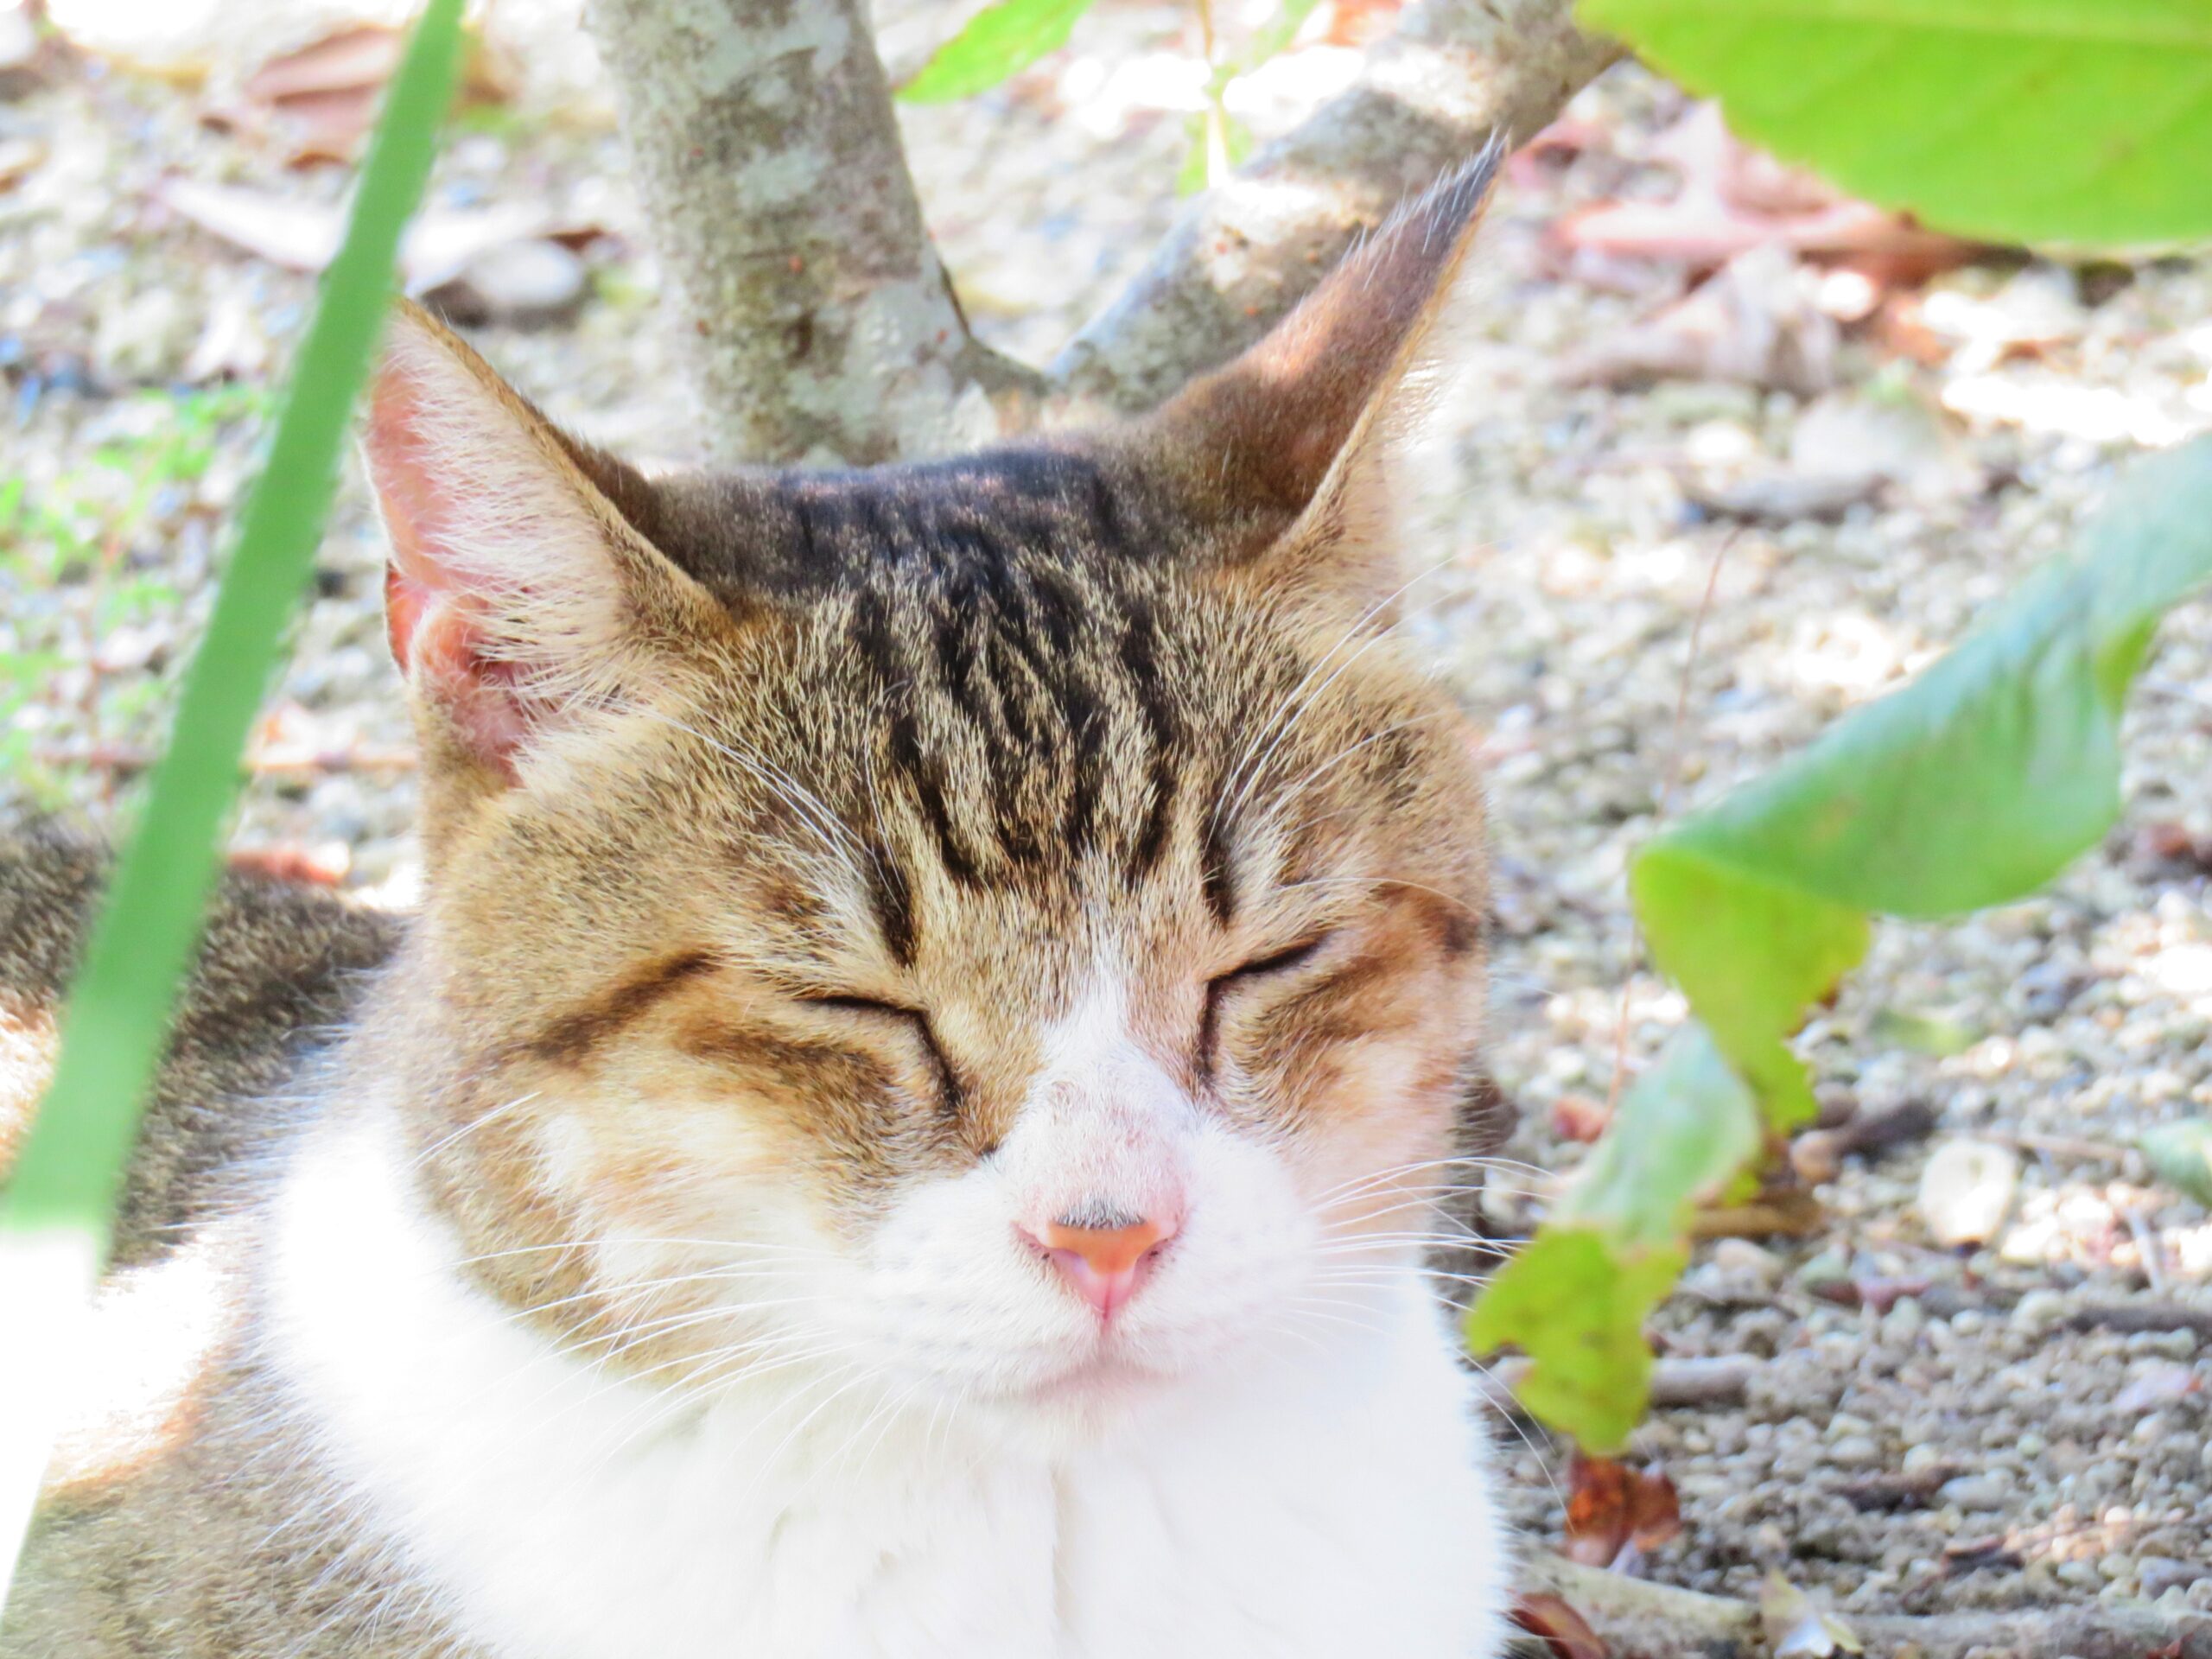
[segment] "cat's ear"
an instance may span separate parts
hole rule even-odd
[[[564,438],[463,343],[416,307],[397,309],[371,393],[363,442],[366,467],[391,542],[385,587],[388,640],[416,703],[428,767],[474,772],[488,787],[511,783],[532,745],[611,704],[650,695],[681,659],[683,642],[714,627],[721,610],[699,586],[642,538],[614,500],[651,487],[619,463]]]
[[[1446,345],[1438,326],[1467,257],[1503,152],[1497,138],[1479,156],[1405,207],[1353,251],[1289,316],[1236,359],[1196,381],[1137,425],[1143,464],[1170,477],[1176,496],[1217,530],[1209,539],[1210,554],[1241,580],[1335,592],[1363,605],[1383,600],[1399,583],[1389,524],[1391,467],[1402,440],[1427,411]]]

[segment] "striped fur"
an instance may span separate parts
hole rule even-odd
[[[219,1317],[135,1442],[60,1471],[0,1637],[4,1659],[565,1659],[1216,1654],[1463,1659],[1494,1652],[1503,1563],[1462,1378],[1419,1269],[1482,1083],[1485,884],[1481,795],[1456,709],[1399,652],[1391,469],[1443,341],[1437,327],[1496,156],[1414,205],[1266,343],[1142,422],[930,463],[858,472],[647,475],[556,431],[461,344],[419,315],[402,318],[375,397],[365,449],[392,537],[390,626],[423,747],[428,901],[395,945],[371,927],[268,928],[282,900],[237,893],[201,981],[264,989],[183,1077],[207,1098],[156,1117],[145,1166],[235,1165],[238,1179],[139,1225],[179,1249],[111,1290],[117,1309],[210,1284]],[[1111,1329],[1069,1297],[1026,1237],[1043,1223],[1173,1210],[1181,1227]],[[299,1071],[276,1009],[347,1020],[342,1041]],[[60,970],[13,973],[7,1014],[31,1046]],[[76,877],[16,931],[73,938]],[[204,1129],[238,1084],[297,1103]],[[389,957],[358,998],[335,993],[343,966]]]

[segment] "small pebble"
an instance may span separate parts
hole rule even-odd
[[[1751,1241],[1739,1238],[1723,1238],[1713,1246],[1712,1262],[1729,1276],[1747,1279],[1770,1288],[1782,1277],[1783,1264],[1774,1254]]]
[[[2159,1556],[2145,1556],[2138,1563],[2138,1573],[2143,1595],[2157,1599],[2169,1592],[2183,1590],[2202,1580],[2212,1578],[2212,1565],[2186,1561]]]
[[[1946,1141],[1935,1150],[1924,1168],[1917,1192],[1917,1206],[1936,1243],[1948,1247],[1989,1243],[1997,1234],[2012,1207],[2018,1180],[2018,1160],[2009,1148],[1990,1142],[1961,1137]]]
[[[2037,1288],[2024,1294],[2012,1309],[2012,1319],[2014,1323],[2030,1331],[2041,1331],[2056,1325],[2067,1313],[2067,1300],[2062,1293],[2046,1288]]]
[[[1828,1457],[1837,1465],[1844,1467],[1862,1467],[1879,1461],[1882,1456],[1878,1445],[1870,1435],[1852,1435],[1838,1441],[1829,1449]]]
[[[2002,1509],[2011,1501],[2013,1488],[2011,1480],[2000,1473],[1993,1471],[1952,1479],[1941,1486],[1938,1495],[1942,1501],[1967,1511],[1985,1511]]]

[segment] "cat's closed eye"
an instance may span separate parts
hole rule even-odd
[[[940,1105],[948,1115],[958,1111],[963,1097],[962,1085],[926,1009],[885,999],[851,993],[810,991],[796,995],[797,1001],[825,1013],[842,1013],[868,1020],[903,1026],[919,1043],[937,1078]]]
[[[1290,977],[1294,972],[1316,960],[1333,936],[1325,931],[1247,960],[1224,973],[1214,976],[1206,982],[1197,1047],[1197,1060],[1202,1073],[1210,1074],[1217,1060],[1220,1020],[1225,1007],[1238,993]]]

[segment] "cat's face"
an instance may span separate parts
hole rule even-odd
[[[1369,434],[1461,230],[1390,262],[1388,236],[1364,257],[1416,292],[1391,330],[1325,311],[1141,429],[931,466],[857,474],[646,480],[553,435],[448,339],[407,323],[380,385],[369,452],[394,538],[391,626],[425,733],[432,888],[419,946],[418,1124],[426,1184],[494,1291],[614,1370],[696,1390],[804,1379],[1065,1416],[1139,1400],[1236,1354],[1341,1332],[1413,1274],[1474,1076],[1484,909],[1479,797],[1456,713],[1396,657]],[[1317,390],[1289,383],[1300,359],[1333,358]]]

